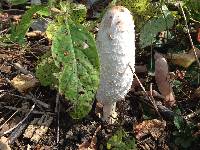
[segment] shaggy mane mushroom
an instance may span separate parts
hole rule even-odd
[[[125,96],[128,92],[131,87],[133,79],[133,75],[132,70],[135,71],[134,67],[135,63],[135,37],[134,22],[132,16],[130,12],[127,8],[120,6],[114,6],[107,11],[104,16],[101,22],[99,30],[97,36],[97,47],[100,59],[100,85],[96,96],[97,100],[103,104],[103,120],[109,122],[107,123],[112,123],[116,120],[117,116],[116,109],[116,102],[121,100],[125,98]]]

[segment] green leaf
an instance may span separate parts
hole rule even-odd
[[[36,69],[36,76],[39,80],[41,84],[41,85],[45,86],[49,86],[54,87],[56,85],[58,85],[58,81],[56,77],[55,78],[55,73],[58,73],[59,72],[59,68],[55,65],[53,57],[52,58],[51,53],[49,50],[47,53],[42,56],[38,62]]]
[[[87,12],[87,10],[85,6],[85,5],[73,3],[71,3],[71,7],[69,8],[71,8],[70,15],[72,20],[76,23],[81,23],[85,20]]]
[[[174,117],[174,124],[179,131],[181,131],[185,129],[185,123],[183,117],[181,116],[181,112],[179,108],[177,107],[175,111],[176,113],[176,115]]]
[[[165,15],[160,16],[157,18],[153,18],[146,23],[141,30],[140,35],[140,46],[143,48],[150,45],[156,41],[156,36],[158,33],[159,32],[167,30],[173,26],[174,22],[174,18],[170,12],[169,12],[167,8],[163,6],[163,14]]]
[[[51,14],[49,7],[42,7],[44,8],[38,11],[37,10],[37,14],[44,16],[50,16]]]
[[[25,42],[24,37],[25,39],[25,35],[29,28],[32,23],[33,20],[32,19],[33,14],[42,9],[46,7],[43,6],[35,5],[33,5],[30,9],[26,11],[26,12],[22,17],[21,21],[20,22],[15,28],[12,32],[11,36],[11,40],[20,43],[18,44],[23,44]]]
[[[48,38],[48,39],[52,40],[53,37],[59,27],[60,26],[62,26],[58,23],[52,22],[53,23],[49,23],[47,29],[46,30],[46,34]]]
[[[94,96],[98,86],[99,78],[99,63],[97,51],[95,44],[94,38],[90,34],[89,32],[84,29],[81,25],[76,25],[69,20],[61,26],[59,26],[53,38],[52,47],[52,55],[55,61],[56,66],[61,69],[59,80],[59,91],[65,95],[65,97],[73,103],[74,107],[73,111],[71,113],[72,118],[81,118],[87,115],[91,108],[93,101]]]
[[[7,1],[13,5],[17,5],[22,4],[27,2],[27,0],[9,0]]]
[[[136,149],[135,139],[127,136],[129,135],[122,129],[120,129],[108,140],[107,145],[107,149],[118,150],[136,150],[137,148]]]

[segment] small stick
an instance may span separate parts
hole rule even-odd
[[[10,118],[11,120],[13,116],[18,112],[19,112],[19,109],[18,109],[5,121],[0,127],[1,130],[5,124],[9,121],[10,121]]]
[[[149,96],[144,87],[140,81],[138,77],[134,71],[133,70],[131,66],[129,65],[131,64],[128,64],[133,74],[136,78],[141,87],[144,92],[146,96],[147,98],[148,96],[148,98],[153,105],[157,113],[160,117],[161,118],[162,118],[160,112],[159,114],[158,108],[154,102],[153,103],[152,97]],[[154,99],[154,101],[155,101],[155,100]]]
[[[10,106],[4,106],[4,108],[12,110],[17,110],[15,111],[27,113],[28,111],[29,110],[25,110],[23,109]],[[51,115],[56,115],[54,113],[48,112],[32,111],[31,113],[36,114],[37,114],[41,115],[39,114],[44,115],[44,114]],[[0,128],[1,130],[1,126]]]
[[[200,69],[200,62],[197,55],[196,50],[191,37],[189,29],[186,18],[184,11],[180,3],[179,4],[179,5],[181,9],[184,19],[185,23],[185,25],[187,32],[190,42],[191,46],[195,56],[197,62]]]
[[[13,143],[22,133],[26,126],[27,126],[28,122],[23,123],[20,127],[19,125],[17,128],[16,127],[9,137],[8,145],[9,144],[13,144]]]
[[[57,144],[57,148],[59,148],[59,144],[60,138],[59,139],[60,135],[60,104],[59,97],[59,93],[57,93],[56,98],[56,106],[55,111],[57,114],[57,138],[56,142]]]
[[[0,132],[0,136],[2,136],[11,132],[21,125],[22,125],[22,124],[29,116],[35,107],[35,103],[31,108],[30,110],[22,120],[16,125],[12,128],[4,132]]]
[[[30,92],[28,93],[30,94],[25,96],[30,99],[37,104],[39,104],[45,108],[48,108],[46,109],[50,108],[50,105],[39,100],[35,98],[33,94]]]
[[[194,117],[199,114],[200,114],[200,109],[199,109],[196,111],[191,113],[184,117],[186,120],[190,119]]]
[[[34,103],[39,104],[38,107],[41,107],[39,105],[43,106],[45,108],[50,108],[50,105],[47,104],[41,101],[36,99],[30,91],[29,93],[30,95],[27,94],[26,97],[21,96],[12,94],[11,93],[7,93],[7,94],[22,98],[27,99],[29,99],[33,101]],[[11,83],[11,81],[7,78],[2,75],[0,71],[0,77],[4,78],[12,87],[16,89]],[[1,90],[0,92],[2,92]],[[42,111],[42,108],[41,109]]]
[[[23,96],[18,95],[10,93],[6,93],[6,94],[20,98],[25,99],[31,100],[37,104],[38,104],[44,107],[45,108],[49,108],[50,107],[49,104],[43,102],[37,99],[36,98],[29,95]],[[0,92],[4,92],[5,91],[0,91]],[[42,107],[41,109],[43,110]]]

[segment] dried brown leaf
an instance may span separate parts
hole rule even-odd
[[[19,92],[24,93],[28,92],[28,90],[36,86],[39,82],[35,77],[29,74],[28,75],[20,74],[22,75],[18,75],[11,80],[11,83]]]
[[[150,134],[157,140],[163,133],[165,129],[166,125],[166,122],[164,121],[162,121],[155,119],[151,120],[146,120],[141,123],[137,125],[136,126],[134,130],[137,139],[141,139],[144,136]]]
[[[164,56],[156,52],[154,56],[155,58],[155,78],[158,88],[160,92],[165,98],[165,104],[171,106],[173,106],[175,103],[175,99],[172,87],[170,83],[170,77],[168,69],[168,65],[166,59],[163,57]]]
[[[178,54],[168,54],[167,58],[174,64],[179,65],[185,68],[188,68],[196,59],[194,54],[190,53],[186,54],[188,53],[182,53]]]
[[[3,65],[0,66],[0,71],[6,73],[10,73],[11,71],[11,66],[7,66],[3,64]]]

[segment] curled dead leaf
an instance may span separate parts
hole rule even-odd
[[[137,125],[136,126],[134,130],[134,131],[136,135],[136,139],[140,139],[144,136],[149,134],[153,136],[151,137],[154,137],[156,140],[160,138],[160,137],[163,133],[165,129],[166,125],[166,122],[165,121],[161,121],[156,119],[151,119],[153,120],[146,120],[141,123],[140,123]]]
[[[194,47],[194,49],[192,49],[187,53],[171,54],[169,54],[165,57],[168,59],[174,64],[179,65],[185,68],[188,68],[194,61],[195,63],[196,58],[194,52],[195,49],[195,52],[198,58],[200,57],[200,50],[198,48]]]
[[[173,106],[175,103],[175,99],[172,87],[170,83],[170,77],[168,68],[168,64],[166,60],[163,56],[162,54],[156,52],[154,56],[155,60],[155,77],[156,83],[160,92],[165,98],[165,104],[169,106]]]
[[[30,89],[35,87],[39,82],[35,77],[30,74],[26,75],[23,74],[19,75],[18,75],[11,80],[11,83],[19,92],[24,94],[25,93],[29,91],[27,90],[31,90]]]
[[[167,57],[173,64],[179,65],[185,68],[188,68],[196,59],[194,55],[194,54],[181,53],[179,54],[168,54]]]

